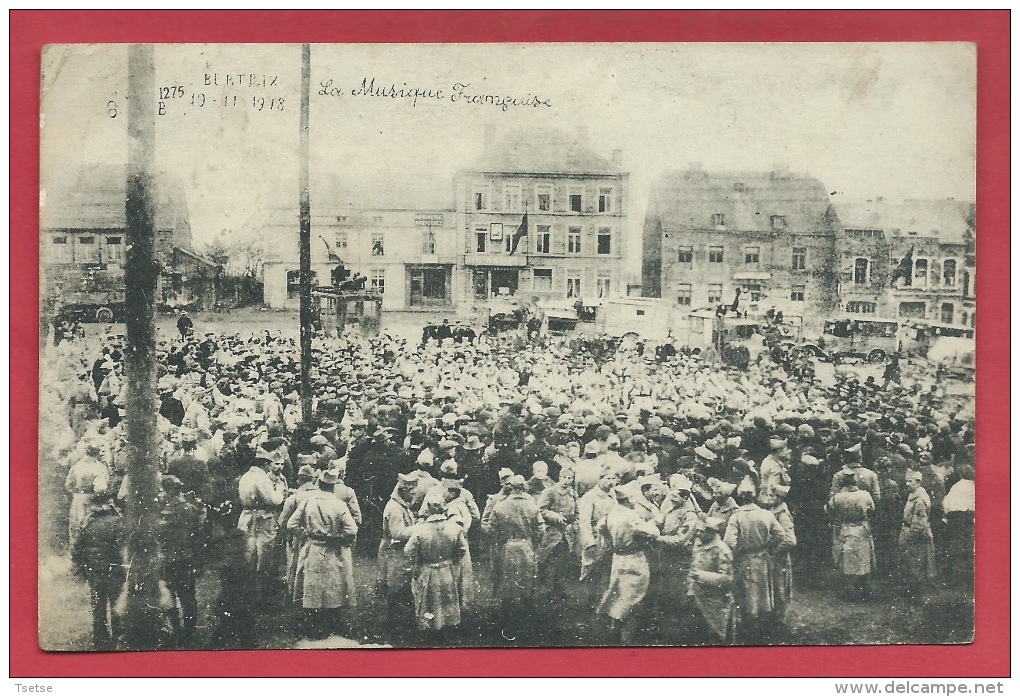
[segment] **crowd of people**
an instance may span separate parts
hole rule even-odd
[[[366,587],[384,599],[392,631],[418,630],[426,643],[449,642],[469,616],[496,628],[505,637],[522,637],[549,619],[537,610],[539,598],[561,604],[581,584],[590,621],[604,628],[606,643],[768,643],[780,641],[799,580],[837,576],[832,593],[867,602],[875,577],[891,579],[907,598],[920,603],[936,581],[968,592],[973,574],[974,448],[972,401],[947,395],[924,364],[902,361],[897,379],[860,381],[850,372],[829,386],[763,356],[740,371],[683,351],[597,338],[547,337],[528,332],[463,337],[426,335],[421,345],[390,337],[317,337],[313,346],[312,415],[302,415],[297,342],[274,333],[195,336],[190,325],[158,346],[158,412],[161,522],[159,528],[168,641],[180,646],[243,644],[261,613],[283,606],[300,610],[300,632],[311,638],[348,634]],[[124,582],[125,505],[131,494],[125,426],[124,336],[110,334],[99,343],[66,338],[44,356],[42,402],[43,459],[57,468],[67,490],[67,550],[91,590],[95,647],[115,647]],[[218,577],[213,628],[199,637],[196,583],[204,574]]]

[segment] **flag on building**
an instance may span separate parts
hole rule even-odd
[[[527,213],[525,213],[519,226],[512,239],[510,254],[514,254],[516,251],[521,240],[528,235],[528,220]]]
[[[906,255],[900,261],[897,267],[892,274],[890,281],[890,286],[895,287],[896,282],[899,278],[903,278],[909,283],[912,281],[911,276],[913,272],[913,259],[914,247],[912,246]]]

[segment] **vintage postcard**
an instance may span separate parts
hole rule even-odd
[[[964,644],[974,637],[974,480],[976,274],[976,49],[967,43],[607,44],[91,44],[46,46],[42,56],[40,183],[39,644],[46,651],[254,648]]]

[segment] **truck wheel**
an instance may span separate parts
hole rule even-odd
[[[873,349],[868,355],[868,361],[872,363],[879,363],[885,360],[886,354],[884,350],[878,349]]]
[[[101,323],[112,323],[114,319],[114,315],[113,311],[108,308],[103,307],[96,311],[96,320]]]

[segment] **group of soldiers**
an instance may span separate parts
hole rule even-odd
[[[348,633],[367,587],[384,599],[390,632],[414,628],[439,644],[471,618],[509,638],[526,637],[575,602],[608,643],[767,643],[781,640],[796,576],[814,581],[833,567],[843,580],[834,591],[854,600],[869,598],[869,579],[889,576],[913,598],[922,599],[939,574],[967,579],[973,568],[973,411],[943,392],[920,363],[902,382],[882,384],[847,378],[830,387],[792,377],[768,361],[740,372],[709,365],[698,357],[613,342],[594,352],[595,344],[553,338],[480,335],[475,342],[429,341],[416,348],[392,337],[316,339],[312,425],[301,416],[295,341],[268,333],[249,337],[182,334],[160,345],[159,424],[162,435],[159,532],[168,638],[177,646],[226,645],[245,640],[261,615],[280,608],[300,609],[300,632],[312,638]],[[69,551],[91,590],[96,647],[114,646],[118,603],[123,595],[127,453],[124,425],[123,337],[108,336],[94,359],[81,342],[63,342],[48,359],[42,419],[55,435],[45,456],[66,464]],[[207,575],[219,579],[209,637],[198,637],[197,581]],[[355,557],[377,560],[355,570]]]

